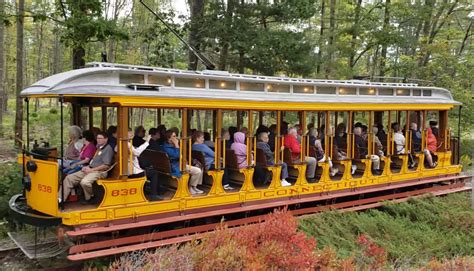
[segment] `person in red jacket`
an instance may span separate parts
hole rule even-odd
[[[291,157],[294,163],[295,162],[300,161],[301,146],[297,139],[297,129],[293,127],[288,130],[288,134],[284,136],[284,146],[289,149],[290,149],[291,153]],[[315,173],[317,162],[315,158],[313,157],[304,157],[304,160],[307,164],[307,169],[306,176],[309,181],[314,180]]]
[[[424,151],[426,160],[427,161],[430,168],[434,168],[437,166],[437,162],[434,161],[435,156],[436,157],[434,153],[437,151],[437,141],[436,137],[433,133],[431,128],[427,128],[426,139],[427,143],[427,147]]]

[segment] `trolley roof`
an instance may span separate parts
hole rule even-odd
[[[361,80],[339,80],[307,79],[239,74],[235,74],[222,71],[193,71],[108,63],[92,62],[85,68],[59,73],[41,80],[28,87],[21,92],[21,96],[54,97],[61,95],[76,96],[107,97],[111,96],[177,98],[256,101],[281,102],[340,103],[435,104],[447,104],[456,105],[461,103],[454,100],[450,92],[446,89],[434,87],[419,86],[411,83],[400,83],[372,82]]]

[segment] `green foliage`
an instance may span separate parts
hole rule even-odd
[[[8,214],[9,209],[8,202],[11,197],[16,194],[21,193],[22,188],[21,181],[21,175],[20,168],[17,163],[10,162],[8,163],[0,163],[0,202],[3,202],[0,206],[0,221],[6,218]]]
[[[68,45],[74,48],[83,46],[92,41],[104,41],[110,37],[117,37],[123,39],[127,39],[128,35],[114,24],[116,23],[103,17],[103,1],[95,0],[83,0],[79,1],[75,0],[69,0],[67,1],[58,1],[57,4],[58,5],[57,9],[65,18],[62,24],[65,28],[62,33],[62,40]]]
[[[405,203],[387,205],[378,210],[372,210],[356,213],[343,213],[332,212],[314,215],[301,219],[300,228],[308,234],[317,238],[319,248],[329,246],[334,248],[341,257],[350,257],[357,249],[357,245],[353,242],[360,234],[364,234],[371,238],[375,243],[386,250],[389,261],[398,265],[409,264],[424,264],[434,257],[441,259],[464,255],[471,256],[474,249],[474,214],[471,210],[469,193],[449,195],[443,198],[435,197],[411,200]]]

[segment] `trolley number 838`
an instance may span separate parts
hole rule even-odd
[[[137,188],[132,188],[128,189],[120,189],[112,190],[111,192],[111,196],[115,197],[120,196],[125,196],[137,194]]]

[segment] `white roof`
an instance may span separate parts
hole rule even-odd
[[[424,87],[408,83],[390,83],[372,82],[361,80],[340,80],[308,79],[238,74],[234,74],[223,71],[194,71],[105,63],[89,63],[88,67],[56,74],[41,80],[28,87],[21,92],[21,96],[44,95],[51,96],[70,95],[153,97],[169,97],[234,100],[298,102],[333,103],[392,103],[415,104],[461,104],[453,100],[451,93],[446,89],[434,87]],[[206,84],[196,87],[187,85],[179,87],[176,83],[186,78],[193,79],[199,79]],[[210,87],[210,81],[229,82],[236,85],[234,89],[214,89]],[[264,86],[260,91],[245,91],[240,89],[243,82],[248,83],[259,83]],[[151,77],[167,77],[169,84],[161,85],[151,83]],[[143,78],[141,82],[124,82],[122,77],[133,74]],[[288,87],[288,93],[269,92],[270,87],[275,85]],[[362,95],[358,89],[374,89],[374,95]],[[329,88],[335,90],[333,94],[324,94],[318,93],[321,88]],[[304,87],[309,93],[297,93],[295,89]],[[393,95],[382,95],[382,90],[392,90]],[[352,90],[350,95],[343,95],[343,89]],[[399,91],[405,96],[397,95]]]

